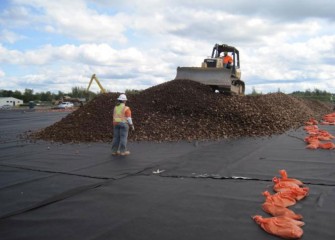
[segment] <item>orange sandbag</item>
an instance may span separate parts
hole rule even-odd
[[[254,221],[264,230],[269,233],[286,239],[297,239],[302,237],[303,233],[303,231],[301,227],[304,225],[304,222],[296,220],[293,219],[285,216],[280,216],[276,217],[264,218],[259,215],[257,215],[253,217]]]
[[[287,181],[281,181],[277,183],[275,183],[273,187],[274,191],[279,192],[287,191],[291,189],[291,188],[295,188],[300,186],[299,185],[293,182]]]
[[[305,147],[308,149],[315,149],[319,148],[319,142],[313,142],[309,144]]]
[[[335,139],[335,137],[328,132],[329,131],[323,130],[319,130],[319,134],[321,135],[328,136],[333,139],[334,137]]]
[[[279,192],[273,195],[272,195],[267,191],[265,191],[262,193],[266,198],[265,202],[271,203],[277,206],[282,207],[288,207],[293,205],[296,203],[296,199],[290,194],[288,194],[284,192]]]
[[[319,130],[318,131],[318,126],[316,125],[313,125],[309,126],[305,126],[304,129],[305,130],[310,134],[317,134]]]
[[[328,114],[323,117],[324,121],[330,123],[334,123],[335,121],[335,113],[330,113],[332,114]]]
[[[318,135],[318,139],[321,141],[328,141],[332,139],[330,136],[320,135]]]
[[[310,135],[306,137],[305,136],[304,141],[310,144],[311,143],[315,142],[319,143],[318,135]]]
[[[308,130],[307,133],[310,134],[318,134],[319,130]]]
[[[308,144],[306,147],[306,148],[311,149],[315,149],[319,148],[319,145],[320,143],[318,135],[310,135],[306,137],[305,138],[305,142],[309,143]]]
[[[317,135],[319,140],[324,141],[330,140],[335,138],[335,137],[328,132],[324,130],[319,130],[319,133]]]
[[[318,135],[308,135],[310,136],[305,137],[304,141],[308,143],[308,146],[307,144],[306,148],[311,149],[317,149],[319,146],[320,140],[319,142]]]
[[[303,218],[302,215],[294,213],[293,211],[286,207],[281,207],[269,202],[266,202],[262,204],[262,209],[273,216],[285,216],[293,219],[300,220]]]
[[[304,130],[309,131],[313,131],[318,130],[318,126],[314,125],[309,125],[311,126],[306,126],[305,125]]]
[[[325,143],[319,143],[319,148],[326,149],[335,149],[335,144],[332,142],[327,142]]]
[[[305,121],[305,125],[317,125],[318,123],[318,121],[313,118],[310,118],[306,123]]]
[[[280,195],[282,199],[283,198],[291,199],[292,198],[298,201],[299,200],[301,200],[309,194],[309,188],[307,187],[289,187],[291,188],[286,188],[283,190],[275,194],[276,195]]]
[[[288,194],[292,197],[298,201],[301,200],[306,197],[309,193],[309,188],[307,187],[292,187],[294,188],[290,188],[288,191],[284,191],[280,193],[287,194]]]
[[[292,178],[289,178],[287,173],[286,170],[279,170],[279,172],[281,176],[281,178],[274,177],[273,180],[274,183],[285,182],[283,181],[287,182],[291,182],[296,184],[300,186],[304,184],[300,181],[300,180]]]

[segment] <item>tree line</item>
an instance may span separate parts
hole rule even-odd
[[[324,91],[318,89],[310,90],[312,89],[308,89],[304,91],[295,91],[289,94],[289,95],[297,97],[315,100],[317,100],[329,102],[335,102],[335,94],[330,92]],[[260,92],[257,92],[253,86],[251,94],[252,95],[261,95],[264,93]],[[279,88],[277,92],[281,92]]]
[[[0,97],[12,97],[20,99],[27,103],[31,101],[40,102],[50,102],[62,100],[64,96],[68,96],[72,98],[84,98],[87,100],[93,99],[97,94],[93,92],[88,91],[84,88],[80,87],[73,87],[71,91],[67,93],[60,91],[57,93],[51,93],[50,91],[42,92],[38,92],[34,93],[33,89],[26,89],[22,92],[17,90],[14,91],[10,90],[0,90]],[[335,94],[317,89],[312,90],[308,89],[304,91],[296,91],[291,93],[290,95],[305,98],[323,101],[335,102]],[[132,94],[139,93],[139,90],[134,90],[128,89],[125,94]],[[250,95],[261,95],[263,94],[256,91],[254,87]],[[277,90],[280,92],[280,89]]]
[[[303,92],[301,91],[296,91],[291,93],[291,95],[303,98],[307,98],[308,99],[324,101],[328,102],[335,102],[335,94],[317,89],[312,90],[308,89],[307,90]]]
[[[73,87],[71,91],[71,92],[66,93],[61,91],[58,91],[58,93],[53,93],[49,91],[43,92],[36,92],[35,94],[33,89],[26,89],[22,92],[17,90],[14,91],[10,90],[0,90],[0,97],[12,97],[23,100],[24,103],[27,103],[31,101],[38,102],[50,102],[62,100],[64,96],[68,96],[72,98],[84,98],[87,100],[94,98],[97,94],[93,92],[89,91],[88,92],[85,88],[79,87]]]

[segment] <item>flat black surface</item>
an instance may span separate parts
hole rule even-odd
[[[303,215],[305,224],[303,239],[335,239],[335,230],[333,226],[335,219],[335,150],[307,150],[303,139],[306,135],[302,128],[282,135],[262,138],[250,138],[209,142],[147,143],[130,143],[129,147],[132,154],[126,157],[112,157],[109,143],[62,144],[41,141],[33,142],[20,140],[19,136],[26,131],[45,127],[61,119],[66,113],[17,112],[7,111],[0,114],[0,239],[157,239],[279,239],[262,231],[250,217],[257,214],[268,216],[260,209],[265,198],[260,194],[266,190],[271,191],[272,184],[271,180],[281,168],[287,170],[289,176],[302,180],[311,190],[309,196],[292,207],[295,212]],[[324,129],[335,135],[335,126],[318,126]]]

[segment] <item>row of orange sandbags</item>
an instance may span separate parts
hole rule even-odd
[[[300,180],[288,177],[287,173],[284,169],[279,171],[281,178],[273,177],[273,189],[276,193],[272,195],[267,191],[262,193],[265,197],[265,201],[262,205],[262,209],[266,212],[272,215],[272,217],[265,218],[259,215],[252,216],[253,218],[258,225],[264,230],[269,233],[286,239],[298,239],[303,235],[303,231],[301,227],[305,224],[300,220],[303,218],[302,215],[296,213],[287,207],[293,206],[296,202],[301,200],[307,196],[309,192],[309,187],[303,187],[303,184]]]
[[[326,125],[335,125],[335,111],[334,113],[328,114],[323,117],[323,122],[322,120],[321,124]]]
[[[310,120],[305,123],[305,125],[304,129],[309,135],[303,140],[308,144],[306,148],[311,149],[315,149],[319,148],[324,149],[335,149],[335,145],[331,140],[335,138],[333,135],[328,132],[324,130],[319,129],[318,125],[318,121],[312,118]],[[320,124],[327,125],[335,125],[335,113],[334,113],[323,116],[323,120],[325,120]],[[327,141],[328,142],[323,142],[323,141]]]

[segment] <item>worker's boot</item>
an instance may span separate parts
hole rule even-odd
[[[129,155],[131,153],[128,151],[124,151],[126,152],[121,152],[120,155],[123,156]]]
[[[118,152],[112,152],[112,155],[115,156],[120,155],[120,151],[116,151]]]

